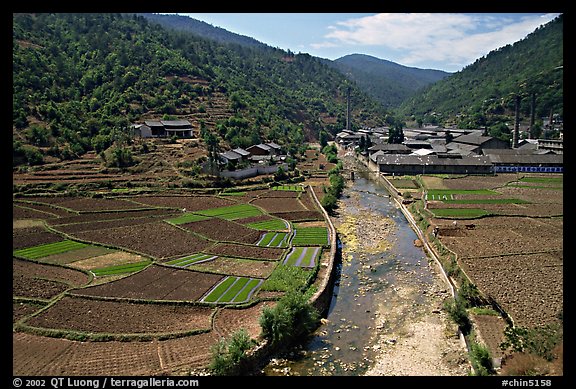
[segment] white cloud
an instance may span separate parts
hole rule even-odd
[[[326,41],[314,44],[313,47],[333,47],[337,45],[363,46],[364,49],[380,47],[397,51],[398,57],[397,61],[406,65],[414,65],[423,64],[431,61],[458,64],[462,67],[498,48],[522,39],[541,25],[553,19],[558,14],[532,15],[520,17],[513,17],[509,15],[463,14],[417,13],[408,14],[392,13],[383,13],[365,17],[346,20],[330,27],[325,37]]]

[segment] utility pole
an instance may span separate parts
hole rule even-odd
[[[515,94],[515,117],[514,128],[513,137],[512,148],[515,148],[514,149],[518,147],[519,127],[519,120],[520,102],[521,98],[519,94]]]
[[[350,108],[350,86],[348,86],[347,89],[347,106],[346,125],[346,130],[350,131],[351,127]]]

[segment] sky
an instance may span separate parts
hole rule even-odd
[[[364,54],[391,61],[405,66],[456,72],[471,64],[491,51],[516,42],[524,38],[538,27],[554,19],[559,13],[365,13],[179,13],[238,34],[251,37],[270,46],[298,53],[307,53],[314,56],[333,60],[349,54]]]

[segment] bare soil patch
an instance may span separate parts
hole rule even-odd
[[[284,249],[267,247],[263,247],[226,243],[222,244],[218,244],[203,251],[203,252],[218,255],[241,258],[263,259],[274,260],[279,260],[286,250]]]
[[[14,296],[45,299],[50,299],[54,297],[68,289],[87,284],[89,280],[89,276],[81,271],[27,261],[17,259],[13,258],[12,278],[13,282],[12,290]]]
[[[236,242],[253,244],[257,242],[261,235],[261,232],[238,223],[218,218],[212,218],[204,220],[179,225],[181,227],[204,236],[212,240],[224,242]]]
[[[153,264],[145,269],[130,276],[119,279],[115,281],[95,286],[71,290],[70,294],[89,296],[112,297],[135,299],[152,300],[196,301],[215,284],[225,276],[220,275],[201,273],[193,271],[162,266]]]
[[[27,320],[25,324],[35,327],[77,331],[90,333],[135,334],[162,334],[198,330],[209,330],[211,326],[211,316],[213,308],[200,306],[159,304],[146,304],[131,302],[107,301],[90,299],[74,296],[66,296],[41,313]]]
[[[231,199],[212,196],[201,196],[195,195],[193,196],[136,196],[130,198],[132,201],[148,205],[154,206],[169,207],[181,209],[185,209],[190,212],[233,205],[237,202]]]
[[[133,251],[160,259],[165,259],[173,257],[182,256],[202,251],[212,244],[212,243],[198,236],[164,222],[160,221],[150,223],[92,231],[80,232],[73,234],[79,239],[113,246],[123,248],[129,251]]]

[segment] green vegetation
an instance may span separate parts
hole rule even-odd
[[[291,291],[303,291],[307,285],[311,275],[310,271],[306,269],[289,265],[278,264],[274,270],[261,286],[261,290],[276,291],[282,291],[286,292]]]
[[[522,199],[507,198],[505,199],[467,199],[445,200],[441,200],[445,203],[450,204],[526,204],[530,202]]]
[[[169,265],[181,267],[185,267],[193,264],[211,259],[217,258],[217,256],[199,253],[166,262]]]
[[[272,190],[287,191],[304,192],[304,188],[300,185],[277,185],[279,186],[274,186],[271,188]]]
[[[317,139],[320,130],[333,135],[342,128],[345,121],[345,77],[320,59],[306,54],[298,54],[262,45],[249,47],[213,41],[185,31],[175,31],[150,22],[142,16],[110,13],[14,13],[13,18],[13,84],[13,125],[16,131],[13,143],[13,166],[41,164],[48,155],[64,160],[77,158],[91,149],[102,155],[110,166],[127,168],[139,162],[131,143],[130,125],[152,114],[160,118],[207,112],[214,109],[217,102],[225,102],[224,116],[204,130],[215,137],[214,146],[226,144],[231,147],[244,147],[264,141],[274,141],[282,145],[293,156],[307,140]],[[354,103],[353,117],[373,126],[382,125],[385,110],[353,84],[350,92]],[[326,122],[317,119],[322,116],[334,119]]]
[[[36,259],[48,256],[82,248],[89,246],[89,245],[84,243],[68,240],[58,242],[45,244],[34,246],[29,248],[21,249],[13,251],[13,255],[30,259]]]
[[[272,219],[270,220],[265,220],[265,221],[250,223],[246,225],[250,227],[258,230],[273,231],[285,230],[288,228],[286,224],[283,220],[279,219]]]
[[[563,341],[563,322],[531,328],[521,327],[507,327],[504,332],[506,340],[500,345],[501,349],[505,350],[509,348],[517,352],[527,352],[538,356],[550,361],[555,358],[554,352],[554,348]]]
[[[202,299],[203,302],[220,303],[239,303],[246,302],[249,297],[262,282],[262,280],[252,278],[228,276],[221,283]]]
[[[486,128],[488,135],[508,141],[512,138],[508,124],[514,121],[515,96],[521,96],[520,107],[521,119],[530,117],[532,93],[536,96],[535,115],[536,119],[533,138],[550,138],[559,136],[557,131],[542,131],[542,117],[549,117],[551,111],[563,117],[563,16],[559,15],[556,19],[537,29],[525,38],[513,44],[499,48],[480,58],[460,71],[423,89],[420,93],[404,101],[397,110],[397,114],[411,120],[445,126],[456,124],[458,128]],[[541,58],[541,61],[533,61],[532,58]]]
[[[292,246],[312,246],[317,245],[324,246],[329,244],[328,239],[328,229],[325,227],[299,227],[295,224],[294,236],[292,240]]]
[[[195,213],[205,216],[222,218],[228,220],[233,220],[251,217],[255,216],[259,216],[264,213],[258,208],[249,204],[240,204],[236,205],[222,207],[199,211]]]
[[[281,232],[276,233],[272,232],[273,233],[266,233],[262,239],[257,243],[258,246],[271,247],[288,247],[288,239],[290,235],[289,233],[285,233]]]
[[[260,322],[262,329],[262,335],[266,339],[274,346],[279,347],[287,345],[311,333],[318,326],[319,322],[320,316],[314,307],[309,304],[307,295],[298,292],[290,291],[283,297],[282,297],[274,307],[265,307],[260,318]]]
[[[104,276],[122,274],[136,272],[141,270],[150,264],[151,260],[141,261],[141,262],[118,265],[101,268],[93,269],[92,273],[97,276]]]
[[[211,347],[212,359],[209,368],[213,375],[222,376],[237,376],[243,373],[241,366],[242,362],[246,360],[246,351],[250,350],[255,343],[250,337],[247,331],[243,327],[232,335],[230,339],[221,339]]]
[[[492,358],[488,349],[488,348],[474,341],[470,341],[470,359],[475,371],[477,376],[485,376],[494,374],[495,372],[492,361]]]
[[[173,224],[180,225],[178,224],[183,224],[193,222],[205,220],[209,219],[209,217],[193,213],[187,213],[183,215],[176,218],[168,219],[167,221]]]

